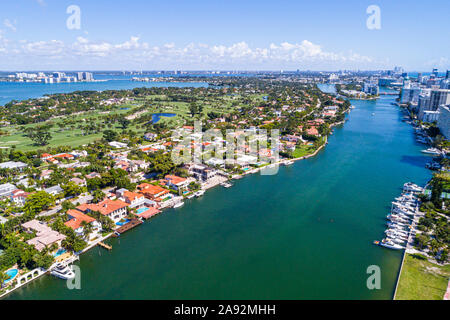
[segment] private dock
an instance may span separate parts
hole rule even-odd
[[[134,228],[139,225],[143,223],[142,221],[136,218],[133,218],[127,223],[115,230],[115,235],[119,234],[119,235],[129,230]]]
[[[99,242],[98,245],[108,250],[112,250],[112,246],[110,245],[108,245],[103,242]]]

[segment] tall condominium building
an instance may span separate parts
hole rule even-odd
[[[438,90],[433,90],[431,91],[430,102],[430,110],[435,111],[437,110],[439,106],[444,105],[446,105],[450,104],[450,90],[448,89],[436,89]]]
[[[66,76],[65,73],[61,72],[54,72],[53,74],[53,78],[59,79],[64,77]]]
[[[402,89],[400,101],[400,103],[405,104],[409,103],[414,104],[418,104],[419,96],[421,92],[421,88],[410,83],[407,83]]]
[[[439,118],[437,122],[437,124],[440,130],[442,135],[446,137],[448,139],[450,139],[450,105],[442,105],[438,108],[440,113]]]
[[[368,82],[364,82],[364,84],[363,89],[364,93],[371,95],[378,95],[379,93],[379,89],[378,84],[374,81],[366,81]]]
[[[418,116],[419,120],[422,120],[424,115],[424,112],[430,110],[430,104],[431,90],[429,89],[423,89],[419,95],[418,102]]]
[[[92,81],[94,80],[93,75],[92,73],[88,72],[79,72],[78,71],[77,76],[78,81]]]
[[[433,68],[431,76],[434,77],[438,77],[438,69],[437,68]]]

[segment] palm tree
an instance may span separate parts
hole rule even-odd
[[[89,234],[92,233],[93,229],[92,224],[90,223],[85,222],[87,221],[83,221],[81,224],[81,225],[83,228],[85,237],[88,239],[89,239]]]
[[[0,272],[0,288],[3,288],[4,286],[4,282],[10,278],[10,276],[3,272]]]

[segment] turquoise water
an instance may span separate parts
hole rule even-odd
[[[121,226],[122,226],[130,221],[129,219],[125,219],[123,222],[119,222],[121,221],[115,223],[116,225]]]
[[[138,227],[110,241],[113,247],[111,252],[96,248],[81,256],[81,290],[68,290],[65,282],[51,277],[42,277],[10,295],[9,299],[391,299],[401,260],[401,253],[372,245],[372,241],[384,237],[385,217],[389,211],[392,199],[400,194],[402,185],[408,180],[423,185],[431,175],[424,167],[428,158],[420,153],[421,146],[415,144],[412,127],[401,121],[402,116],[397,107],[391,105],[394,96],[382,96],[378,101],[351,101],[356,108],[352,110],[345,125],[337,127],[329,138],[329,144],[317,156],[279,169],[278,175],[266,176],[255,174],[233,182],[233,187],[227,189],[218,187],[208,191],[202,198],[194,199],[178,210],[169,209]],[[371,265],[378,265],[381,270],[381,290],[370,290],[366,288],[367,268]]]
[[[44,94],[67,93],[75,91],[92,90],[97,91],[112,90],[131,89],[139,87],[201,87],[209,85],[203,82],[137,82],[133,81],[129,78],[123,78],[121,77],[117,79],[114,78],[98,82],[61,83],[54,84],[34,83],[0,82],[0,106],[5,104],[13,100],[23,100],[42,97]]]
[[[65,249],[60,249],[53,255],[55,258],[58,257],[63,254],[67,252]]]
[[[137,210],[137,214],[140,214],[148,210],[148,208],[147,207],[143,207],[138,209]]]
[[[14,279],[17,275],[18,274],[18,270],[16,269],[11,269],[5,272],[10,278],[4,281],[3,283],[5,284],[13,280],[14,280]]]

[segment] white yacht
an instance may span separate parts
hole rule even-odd
[[[200,190],[196,192],[195,195],[196,197],[200,197],[206,192],[204,190]]]
[[[184,204],[184,202],[180,201],[182,202],[179,202],[172,207],[174,208],[179,208],[183,206]]]
[[[410,182],[407,183],[405,183],[403,187],[403,190],[407,192],[422,192],[423,190],[424,189],[415,184]]]
[[[432,154],[439,155],[441,154],[441,151],[439,149],[435,148],[427,148],[429,149],[421,150],[422,153]]]
[[[226,188],[228,188],[232,187],[232,184],[228,182],[222,182],[220,185]]]
[[[75,277],[75,273],[73,271],[69,266],[62,263],[58,263],[52,270],[51,268],[50,274],[61,279],[67,280],[68,279],[72,279]]]
[[[406,248],[402,246],[394,243],[390,241],[383,241],[379,243],[379,245],[387,248],[392,249],[399,250],[404,249]]]

